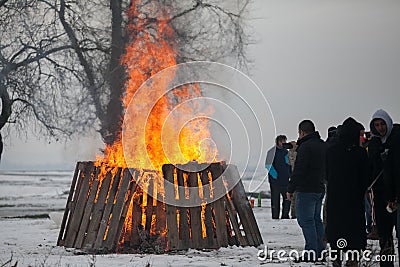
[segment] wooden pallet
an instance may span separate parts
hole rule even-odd
[[[138,170],[133,170],[131,175],[130,169],[114,168],[109,169],[104,177],[99,176],[102,167],[96,167],[93,162],[78,162],[76,167],[59,234],[57,245],[68,247],[100,250],[109,251],[114,251],[118,243],[132,196],[136,185],[136,181],[139,174]]]
[[[183,250],[191,248],[200,249],[208,248],[213,249],[230,245],[255,246],[262,244],[262,239],[251,207],[246,197],[236,166],[219,163],[213,163],[209,165],[184,165],[176,167],[170,164],[163,166],[163,178],[155,171],[115,168],[105,169],[105,166],[94,166],[94,162],[78,162],[75,171],[58,239],[57,245],[97,252],[135,251],[150,252],[162,252],[174,250]],[[179,199],[180,206],[169,205],[168,199]],[[234,188],[227,193],[227,184]],[[234,181],[240,181],[235,185],[230,185]],[[202,205],[193,205],[194,202]]]
[[[169,164],[163,166],[163,174],[166,182],[173,184],[179,189],[167,192],[179,200],[179,206],[167,204],[166,206],[168,237],[168,250],[183,250],[191,248],[203,249],[204,248],[214,248],[225,247],[229,245],[249,246],[257,246],[263,243],[252,209],[246,197],[244,188],[239,176],[236,166],[217,163],[213,163],[208,166],[193,168],[202,170],[190,172],[190,165],[174,167],[176,166]],[[227,194],[227,186],[234,181],[238,181],[236,185],[232,185],[233,189]],[[202,203],[202,206],[193,206],[193,203]],[[195,190],[188,190],[189,187],[196,188]],[[217,196],[222,196],[218,200]],[[202,216],[204,219],[202,224]]]

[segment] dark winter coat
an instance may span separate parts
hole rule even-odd
[[[284,148],[274,147],[268,151],[265,165],[269,172],[268,173],[269,181],[271,184],[283,186],[287,186],[289,182],[289,179],[291,175],[291,167],[289,164],[288,154],[288,150]]]
[[[348,119],[343,123],[341,135],[338,136],[337,142],[328,148],[326,158],[327,186],[327,221],[326,232],[329,242],[334,249],[338,239],[342,238],[346,239],[347,243],[346,249],[363,249],[366,245],[364,199],[365,194],[368,183],[369,171],[368,158],[366,150],[359,146],[359,130],[356,126],[354,119]]]
[[[297,155],[292,175],[288,187],[288,192],[292,193],[296,191],[301,192],[321,193],[325,191],[324,178],[325,180],[325,164],[326,144],[320,137],[318,131],[305,136],[297,141]]]
[[[380,194],[384,194],[385,200],[393,202],[396,198],[400,201],[400,124],[393,124],[391,119],[387,113],[386,114],[381,112],[374,115],[370,125],[373,136],[368,145],[368,149],[369,161],[372,168],[372,174],[370,182],[376,178],[382,169],[385,170],[379,179],[378,179],[373,188],[375,193]],[[373,121],[378,118],[385,120],[388,128],[388,133],[384,138],[379,137],[373,125]],[[387,155],[383,154],[386,149]]]

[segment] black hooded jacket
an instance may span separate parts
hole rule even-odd
[[[297,155],[292,176],[289,182],[288,189],[288,193],[299,192],[321,193],[325,191],[324,178],[325,180],[325,164],[326,144],[320,137],[319,132],[314,132],[298,140]]]
[[[371,183],[379,174],[382,169],[384,173],[377,180],[373,188],[376,193],[384,194],[386,201],[392,202],[396,200],[400,201],[400,124],[392,124],[391,119],[387,114],[377,112],[375,113],[370,125],[372,134],[374,135],[368,145],[368,154],[370,165],[372,169],[372,173],[370,181]],[[389,127],[390,131],[388,135],[384,139],[379,137],[377,132],[373,125],[373,121],[378,118],[383,119]]]
[[[351,249],[364,249],[366,245],[364,202],[364,197],[368,182],[369,172],[367,153],[365,149],[360,146],[359,141],[359,134],[360,130],[356,121],[351,118],[347,118],[340,127],[337,142],[328,148],[326,158],[327,186],[327,224],[326,233],[330,244],[336,249],[337,240],[344,238],[348,243],[346,248]],[[351,218],[351,220],[343,220],[343,218]]]

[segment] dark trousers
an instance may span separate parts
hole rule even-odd
[[[387,204],[384,198],[382,193],[375,192],[374,197],[374,202],[376,222],[377,227],[378,231],[380,248],[381,250],[380,255],[394,255],[395,253],[394,245],[393,240],[393,230],[396,224],[396,219],[397,213],[389,213],[386,209]],[[390,267],[394,266],[393,261],[381,261],[380,264],[381,267]]]
[[[290,202],[291,201],[287,200],[286,194],[287,190],[287,186],[278,185],[270,183],[271,195],[271,202],[272,218],[275,219],[279,219],[280,209],[280,198],[282,195],[282,219],[289,219]]]
[[[324,231],[324,227],[321,218],[322,201],[324,197],[324,193],[319,193],[297,192],[296,195],[296,210],[297,220],[299,225],[302,229],[303,234],[305,241],[305,250],[314,252],[316,257],[319,258],[325,246],[323,241]],[[306,260],[316,261],[316,258],[314,256]]]

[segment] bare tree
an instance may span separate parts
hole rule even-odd
[[[84,133],[94,127],[101,135],[106,144],[111,144],[119,138],[123,109],[122,98],[125,91],[126,76],[124,66],[120,63],[127,44],[145,32],[153,34],[161,19],[154,8],[155,4],[167,11],[168,15],[161,18],[174,29],[168,41],[177,44],[177,56],[178,62],[201,60],[224,61],[242,66],[246,63],[245,52],[247,41],[243,28],[242,19],[250,0],[193,0],[189,1],[167,0],[107,0],[0,0],[0,95],[2,102],[2,111],[0,117],[0,129],[11,123],[22,129],[34,121],[41,130],[42,134],[53,137],[66,136],[76,133]],[[133,6],[142,15],[138,17],[127,16],[127,10]],[[136,31],[128,30],[131,23],[141,23],[146,26]],[[163,36],[155,36],[155,40]]]

